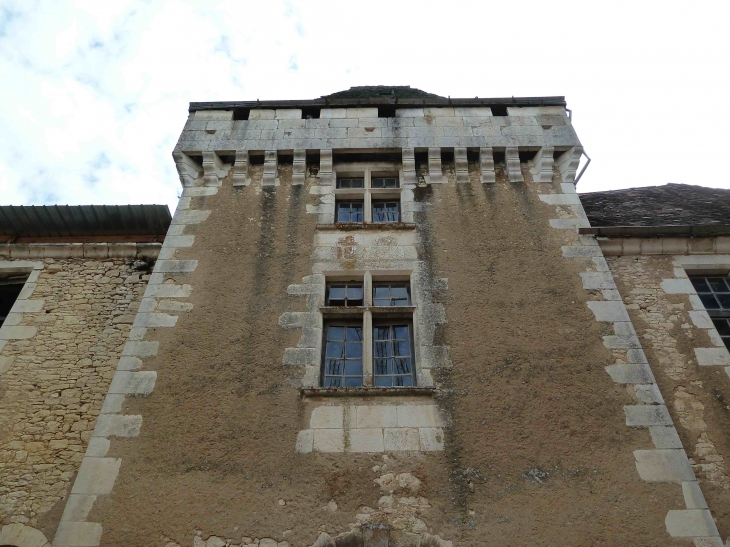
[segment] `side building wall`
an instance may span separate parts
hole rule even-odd
[[[118,360],[149,278],[144,262],[138,262],[136,270],[132,263],[140,258],[134,245],[125,244],[125,251],[117,258],[35,258],[31,260],[0,258],[0,271],[28,271],[29,277],[7,320],[0,330],[0,524],[6,525],[0,533],[0,544],[16,544],[18,534],[33,534],[23,526],[36,528],[50,540],[58,524],[69,490],[88,445]],[[6,254],[29,254],[27,246],[9,246]],[[146,258],[157,253],[159,245],[146,245]],[[37,247],[34,257],[50,254]],[[120,257],[130,250],[132,256]]]

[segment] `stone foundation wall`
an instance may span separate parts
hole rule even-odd
[[[0,333],[0,523],[22,523],[42,529],[48,537],[52,537],[63,507],[63,503],[86,449],[149,276],[133,268],[130,259],[91,260],[87,259],[56,260],[47,258],[37,262],[30,279]],[[11,267],[24,261],[8,261],[1,264]]]

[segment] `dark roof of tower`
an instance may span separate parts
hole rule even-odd
[[[580,194],[580,199],[592,226],[597,227],[630,226],[671,226],[730,225],[730,190],[691,185],[670,183],[665,185]]]
[[[443,99],[444,97],[407,86],[379,86],[358,86],[331,94],[322,96],[323,99],[357,99],[380,98],[415,99],[422,98]]]

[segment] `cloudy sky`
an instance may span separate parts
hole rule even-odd
[[[730,107],[725,100],[730,62],[730,1],[663,1],[457,1],[450,2],[387,0],[351,1],[145,0],[134,1],[0,0],[0,205],[166,203],[174,208],[180,186],[170,154],[186,119],[188,101],[314,98],[357,85],[407,85],[450,97],[565,95],[579,135],[593,161],[578,187],[583,192],[676,182],[730,188]]]

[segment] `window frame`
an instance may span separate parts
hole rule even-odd
[[[399,224],[403,222],[402,191],[402,165],[395,162],[342,162],[333,164],[333,172],[335,180],[335,209],[334,224],[365,225],[376,224],[380,225]],[[363,222],[339,221],[339,203],[350,203],[363,201]],[[397,221],[374,221],[373,202],[397,202]],[[373,181],[378,179],[395,179],[396,187],[373,188]],[[342,182],[355,179],[363,179],[363,188],[342,187]]]
[[[730,299],[730,274],[726,273],[692,273],[689,271],[688,277],[695,291],[711,321],[715,330],[727,349],[730,350],[730,332],[723,334],[726,329],[722,327],[718,327],[718,324],[723,325],[730,331],[730,306],[724,307],[717,295],[727,295]],[[726,291],[715,291],[708,280],[712,278],[717,278],[722,279],[727,289]],[[707,295],[711,295],[720,308],[708,308],[705,299],[702,298]],[[707,286],[709,290],[701,290],[697,285],[700,280]]]
[[[325,288],[325,306],[330,307],[345,307],[352,308],[363,307],[365,303],[365,287],[363,281],[339,281],[333,280],[326,283]],[[331,303],[330,289],[334,287],[339,288],[338,286],[345,286],[345,305],[335,305]],[[348,304],[348,297],[347,295],[348,289],[351,285],[354,289],[357,285],[361,290],[362,294],[362,298],[359,299],[360,304]]]
[[[29,274],[24,272],[22,273],[4,272],[0,269],[0,287],[13,287],[14,296],[12,296],[11,291],[7,291],[11,296],[12,301],[7,309],[6,315],[0,315],[0,328],[3,325],[13,311],[12,311],[28,280]],[[4,282],[7,277],[8,282]]]
[[[378,224],[401,223],[401,206],[400,199],[372,199],[371,213],[372,223],[374,224]],[[376,220],[375,217],[376,213],[375,211],[376,205],[381,204],[388,204],[391,203],[395,203],[396,209],[397,220],[394,221],[390,220]],[[387,212],[382,214],[389,215],[387,214],[391,214]]]
[[[380,388],[392,388],[396,389],[401,388],[416,387],[417,383],[415,349],[415,344],[414,323],[413,318],[395,317],[373,319],[372,324],[372,381],[373,387]],[[410,353],[410,374],[377,374],[375,365],[376,361],[375,348],[376,344],[383,341],[375,339],[375,329],[378,327],[387,326],[391,328],[405,324],[408,328],[408,338]],[[383,377],[410,376],[412,384],[409,386],[398,386],[394,385],[386,386],[377,386],[376,379],[377,376]],[[388,342],[393,343],[396,338],[389,338]],[[384,359],[395,359],[395,357],[391,356]]]
[[[380,307],[399,308],[412,306],[412,299],[410,282],[406,281],[374,281],[372,285],[372,301],[374,307]],[[393,304],[392,289],[394,285],[405,285],[408,297],[407,303],[403,305],[397,305]],[[375,292],[377,288],[381,288],[387,286],[389,289],[389,299],[391,303],[385,306],[375,303],[376,299],[376,295]],[[376,300],[383,300],[383,298],[379,298]]]
[[[365,201],[362,199],[358,199],[345,198],[335,201],[335,223],[340,224],[364,224],[366,216],[366,212]],[[340,205],[347,203],[350,205],[350,211],[348,214],[352,217],[352,204],[362,204],[362,211],[358,214],[362,214],[362,221],[357,221],[347,220],[349,221],[340,220],[339,216],[340,214]]]
[[[364,387],[365,383],[365,369],[366,347],[367,337],[365,331],[365,326],[362,320],[358,321],[357,319],[344,317],[339,319],[334,317],[326,320],[323,324],[323,331],[320,374],[320,387],[333,389],[354,388]],[[349,327],[359,327],[362,333],[360,342],[362,349],[360,359],[361,365],[360,386],[326,386],[326,378],[329,376],[335,377],[340,375],[343,379],[349,377],[345,374],[339,375],[330,375],[326,374],[327,357],[327,342],[337,342],[337,340],[328,340],[329,330],[330,327],[343,327],[346,329]],[[346,352],[347,334],[345,331],[345,337],[343,341],[345,344],[345,368],[343,368],[343,374],[346,369],[347,361]]]

